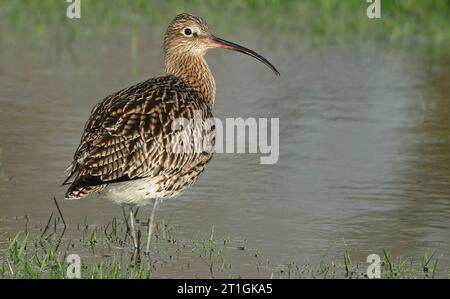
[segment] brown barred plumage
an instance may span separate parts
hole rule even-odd
[[[202,95],[188,85],[182,80],[172,75],[148,80],[126,89],[120,91],[108,97],[94,108],[85,128],[84,132],[70,168],[71,173],[68,179],[74,179],[66,195],[67,199],[81,198],[93,192],[101,190],[108,185],[125,181],[159,177],[165,182],[158,187],[174,192],[180,191],[185,184],[184,180],[200,174],[211,157],[213,153],[172,153],[173,135],[179,132],[172,130],[173,120],[183,118],[194,121],[194,112],[201,111],[204,122],[212,118],[211,107],[207,105]],[[213,127],[205,128],[204,134],[212,134]],[[143,205],[147,203],[141,200],[135,204]]]
[[[64,184],[71,184],[65,196],[68,199],[76,199],[84,197],[94,192],[99,192],[116,203],[134,205],[145,205],[151,203],[153,199],[169,198],[177,195],[196,180],[212,157],[212,151],[196,151],[174,152],[173,145],[182,141],[195,143],[208,136],[214,136],[214,124],[210,123],[215,96],[215,81],[203,56],[207,50],[213,48],[226,48],[247,54],[263,62],[278,74],[277,70],[265,59],[249,49],[215,37],[210,32],[207,24],[203,19],[187,14],[180,14],[172,21],[167,30],[164,41],[165,63],[165,76],[151,79],[114,93],[95,106],[85,127],[80,144],[68,169],[70,173]],[[187,119],[192,128],[183,132],[186,136],[182,136],[172,128],[174,121],[181,118]],[[200,126],[196,129],[196,122],[200,119]]]
[[[65,199],[76,199],[84,197],[94,192],[98,192],[115,203],[130,206],[130,222],[135,251],[140,248],[134,227],[134,217],[133,206],[141,206],[154,203],[148,227],[148,237],[146,253],[149,253],[151,237],[154,225],[154,215],[159,201],[176,196],[196,181],[212,157],[215,132],[212,111],[215,98],[215,81],[203,56],[207,50],[213,48],[224,48],[244,53],[263,62],[279,75],[278,71],[265,58],[246,48],[213,36],[204,20],[188,14],[180,14],[172,21],[167,30],[164,41],[165,63],[165,76],[151,79],[114,93],[95,106],[85,127],[80,144],[68,169],[70,173],[64,184],[71,184],[65,195]]]

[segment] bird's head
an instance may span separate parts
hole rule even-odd
[[[165,55],[184,55],[203,56],[209,49],[220,48],[236,51],[250,56],[262,62],[270,68],[275,74],[279,75],[278,70],[266,59],[257,53],[240,45],[224,40],[213,35],[210,31],[208,25],[204,19],[185,13],[176,16],[170,24],[166,32],[164,42]]]

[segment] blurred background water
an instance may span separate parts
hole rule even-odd
[[[32,222],[45,222],[54,208],[53,195],[58,199],[67,222],[80,223],[87,217],[90,223],[103,224],[122,214],[120,208],[98,197],[72,202],[62,201],[64,190],[60,186],[92,107],[105,96],[126,86],[163,73],[162,39],[166,26],[178,12],[192,12],[205,18],[216,35],[242,44],[261,53],[277,66],[283,76],[276,78],[262,65],[245,56],[217,50],[208,54],[207,58],[217,82],[216,117],[278,117],[280,121],[280,159],[276,165],[260,165],[258,154],[217,154],[198,183],[181,197],[164,203],[157,217],[173,224],[179,238],[190,239],[215,227],[216,234],[246,241],[249,247],[258,249],[271,260],[300,262],[316,258],[320,252],[339,257],[345,242],[363,263],[368,254],[389,250],[394,255],[419,256],[426,250],[440,254],[445,269],[450,261],[450,59],[448,53],[450,37],[450,3],[446,1],[384,1],[382,20],[367,20],[365,1],[187,1],[82,1],[82,19],[69,21],[65,16],[66,1],[2,1],[0,5],[0,232],[12,235],[22,226],[12,219],[26,214]],[[177,275],[190,275],[188,270],[173,269]],[[236,263],[246,264],[245,258],[237,256]]]

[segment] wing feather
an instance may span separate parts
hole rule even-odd
[[[70,174],[65,183],[73,181],[66,194],[66,198],[80,198],[98,190],[107,184],[139,178],[150,177],[163,174],[168,176],[181,172],[192,161],[198,157],[199,153],[174,153],[170,151],[171,143],[174,139],[171,126],[174,119],[192,117],[196,111],[201,111],[203,119],[212,117],[209,106],[202,100],[200,94],[195,91],[182,81],[172,76],[166,76],[148,80],[109,96],[93,108],[92,113],[85,126],[79,147],[75,153],[73,162],[69,168]]]

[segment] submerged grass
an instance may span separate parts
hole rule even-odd
[[[7,279],[32,278],[45,278],[60,279],[67,278],[69,265],[68,256],[76,252],[81,258],[81,278],[88,279],[149,278],[172,277],[213,278],[243,278],[247,277],[272,278],[323,278],[327,279],[342,278],[355,279],[368,278],[366,273],[368,264],[354,262],[345,243],[341,258],[330,258],[325,255],[320,255],[315,263],[300,264],[296,262],[275,264],[264,258],[258,250],[247,248],[246,244],[237,246],[230,238],[222,239],[215,237],[214,226],[209,235],[197,237],[189,242],[177,239],[172,235],[172,227],[163,221],[158,223],[155,234],[155,244],[150,257],[135,255],[131,247],[131,241],[124,229],[125,225],[119,220],[115,218],[109,223],[101,227],[88,225],[87,223],[69,226],[72,230],[77,231],[81,238],[69,239],[65,236],[61,219],[55,219],[52,214],[45,227],[39,228],[39,234],[23,230],[11,239],[3,240],[0,252],[0,278]],[[381,257],[381,278],[394,279],[419,279],[450,278],[448,270],[442,266],[436,253],[429,255],[426,251],[419,260],[392,257],[389,252],[385,251]],[[249,266],[245,273],[238,273],[229,256],[238,254]],[[182,273],[171,273],[169,269],[183,269]]]

